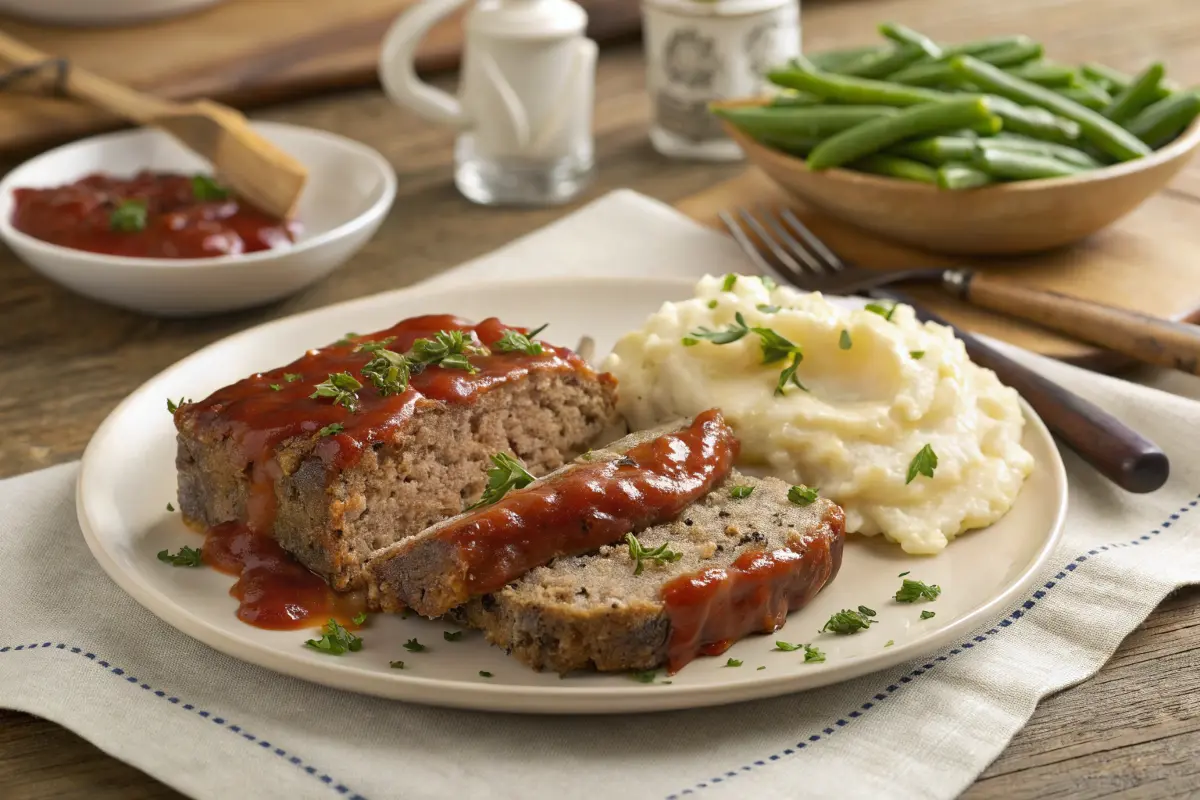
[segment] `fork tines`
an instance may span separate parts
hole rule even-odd
[[[735,215],[727,211],[720,212],[719,217],[746,254],[760,270],[780,281],[805,289],[813,288],[819,279],[843,270],[846,265],[789,209],[785,208],[777,212],[761,208],[755,213],[743,208],[738,208]]]

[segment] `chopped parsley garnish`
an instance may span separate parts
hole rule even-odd
[[[790,652],[799,650],[805,647],[805,644],[794,644],[780,640],[776,642],[776,649],[785,652]]]
[[[165,563],[178,567],[198,567],[203,565],[201,549],[184,546],[178,552],[173,554],[166,550],[159,551],[157,554],[157,559]]]
[[[923,610],[920,614],[920,620],[926,620],[935,617],[935,612],[927,610]]]
[[[322,428],[318,432],[318,436],[323,437],[336,434],[342,432],[345,426],[340,423],[333,423]]]
[[[743,499],[748,497],[754,492],[754,487],[745,485],[731,486],[730,493],[730,497],[734,499]]]
[[[813,488],[802,485],[790,487],[787,494],[788,500],[794,504],[800,506],[806,506],[812,504],[819,497],[819,488]]]
[[[884,647],[889,647],[894,645],[894,640],[889,639],[885,644]]]
[[[145,229],[147,225],[147,217],[148,209],[144,200],[126,200],[117,205],[110,215],[109,222],[111,230],[119,232],[130,233],[139,232]]]
[[[297,373],[285,373],[283,377],[284,377],[285,382],[289,383],[298,381],[302,379],[302,375]]]
[[[405,662],[402,660],[389,661],[389,666],[394,669],[405,669]]]
[[[824,662],[826,659],[825,653],[815,646],[805,645],[805,650],[804,663],[815,663]]]
[[[852,346],[852,340],[849,332],[847,329],[843,329],[840,334],[838,345],[840,350],[849,350]]]
[[[916,360],[922,359],[926,352],[922,350],[917,350],[915,351],[910,351],[909,353],[910,357]]]
[[[646,561],[653,561],[662,564],[675,562],[682,558],[682,553],[670,549],[669,543],[665,543],[654,549],[645,549],[633,533],[626,533],[625,539],[628,544],[630,557],[635,563],[634,576],[642,574]]]
[[[858,608],[859,613],[863,614],[864,616],[871,617],[877,616],[877,613],[873,610],[863,605],[859,605]]]
[[[427,650],[426,646],[420,643],[416,638],[412,638],[405,643],[403,647],[410,652],[421,652]]]
[[[487,678],[493,678],[493,673],[486,671],[480,670],[478,673],[480,677]]]
[[[729,658],[726,663],[725,667],[741,667],[745,663],[741,660]]]
[[[362,388],[362,384],[347,371],[329,375],[327,381],[317,385],[314,392],[309,397],[313,399],[322,398],[331,398],[334,405],[341,405],[351,411],[356,409],[358,402],[357,391]]]
[[[345,333],[342,338],[334,342],[334,346],[342,346],[350,344],[360,336],[359,334],[353,332]]]
[[[355,352],[370,352],[374,357],[364,365],[361,372],[383,396],[401,393],[407,389],[410,377],[430,366],[464,370],[473,375],[479,370],[468,361],[470,356],[488,354],[487,349],[474,344],[472,339],[461,330],[444,330],[436,333],[433,339],[416,339],[407,353],[401,354],[386,348],[394,339],[362,343],[356,347]]]
[[[171,414],[174,414],[178,408],[187,403],[191,402],[191,400],[181,397],[179,401],[175,401],[170,398],[168,398],[166,402],[168,410]]]
[[[370,352],[375,356],[362,367],[361,374],[370,380],[381,395],[385,397],[405,391],[412,373],[412,364],[405,356],[387,349],[385,343],[369,343],[365,346],[361,345],[355,350]]]
[[[769,276],[763,275],[760,280],[763,286],[768,292],[772,291],[777,288],[777,284],[774,279]]]
[[[493,349],[500,352],[521,352],[532,356],[541,355],[544,351],[543,346],[532,339],[546,328],[547,324],[543,325],[531,331],[527,334],[523,334],[515,330],[507,330],[501,338],[493,345]]]
[[[870,303],[865,306],[865,310],[876,314],[882,317],[887,321],[891,321],[894,313],[899,304],[894,303],[889,307],[874,303]]]
[[[322,629],[322,637],[318,639],[305,641],[305,645],[310,648],[333,655],[342,655],[348,652],[356,652],[362,649],[363,643],[362,639],[350,632],[334,619],[329,619]]]
[[[764,664],[763,666],[756,667],[756,671],[759,671],[767,669],[766,668]]]
[[[175,510],[172,503],[168,502],[166,505],[166,510],[169,512],[174,512]]]
[[[436,365],[445,368],[461,369],[473,374],[479,371],[469,361],[469,355],[487,355],[487,350],[474,344],[467,334],[460,330],[446,330],[436,333],[433,339],[417,339],[410,350],[408,356],[414,363],[424,365]]]
[[[747,335],[751,331],[741,312],[736,312],[735,317],[735,322],[723,329],[713,330],[706,327],[701,327],[683,340],[684,346],[691,346],[703,339],[717,345],[729,344],[738,341]]]
[[[707,307],[710,309],[716,309],[718,306],[718,301],[715,299],[713,299],[708,302]]]
[[[764,304],[758,304],[756,307],[758,311],[768,314],[772,314],[776,313],[780,310],[780,306]]]
[[[779,397],[785,394],[784,390],[789,382],[804,391],[808,391],[807,387],[804,386],[796,376],[796,372],[803,359],[802,353],[797,350],[794,354],[791,362],[788,367],[781,371],[774,394]]]
[[[269,387],[271,390],[276,391],[276,392],[281,391],[282,388],[280,384],[270,384]]]
[[[910,574],[910,571],[906,571],[899,573],[898,577],[902,578]]]
[[[730,273],[725,275],[722,286],[722,292],[730,292],[734,287],[738,278],[738,274]]]
[[[464,510],[471,510],[495,503],[505,496],[510,490],[523,488],[533,482],[535,478],[520,461],[505,453],[497,453],[489,457],[494,466],[488,469],[488,483],[479,501],[466,507]]]
[[[219,184],[213,177],[202,174],[197,174],[192,177],[191,182],[193,195],[196,200],[202,202],[219,201],[228,198],[230,192]]]
[[[352,622],[357,626],[361,626],[366,622],[367,618],[367,613],[364,611],[352,618]]]
[[[443,637],[445,641],[452,642],[460,641],[463,635],[463,631],[443,631]]]
[[[895,593],[894,598],[897,602],[912,603],[922,600],[935,600],[941,593],[941,589],[937,584],[929,585],[923,582],[905,578],[900,589]]]
[[[770,328],[755,327],[751,329],[760,337],[760,343],[763,359],[761,363],[765,365],[772,364],[785,359],[792,355],[799,353],[799,348],[790,341]]]
[[[870,610],[861,605],[858,610],[842,610],[832,615],[819,632],[821,633],[828,632],[838,634],[848,635],[867,628],[877,620],[870,618],[875,615],[864,613]]]
[[[924,475],[929,478],[933,478],[935,469],[938,464],[938,457],[930,445],[926,443],[910,462],[907,472],[905,484],[909,484],[919,475]]]
[[[633,680],[643,683],[653,683],[658,674],[658,670],[645,670],[643,671],[634,671],[629,673],[629,677]]]

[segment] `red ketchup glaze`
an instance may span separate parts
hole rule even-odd
[[[845,523],[842,508],[831,505],[820,529],[799,534],[785,547],[770,551],[748,551],[741,554],[729,568],[711,568],[675,578],[662,588],[661,595],[672,627],[668,647],[668,668],[671,673],[678,671],[699,655],[718,655],[749,633],[771,633],[784,625],[788,613],[804,606],[835,577],[841,565]]]
[[[491,347],[509,330],[525,331],[490,317],[476,325],[452,315],[428,315],[407,319],[388,329],[357,337],[353,341],[313,350],[284,367],[252,376],[219,390],[200,402],[184,404],[175,414],[177,427],[193,426],[215,439],[228,437],[235,441],[251,470],[251,498],[247,521],[254,530],[270,531],[275,515],[275,481],[282,473],[275,453],[281,444],[296,437],[315,436],[320,429],[335,423],[344,426],[341,432],[319,438],[312,452],[331,472],[352,466],[372,444],[385,442],[423,403],[471,404],[488,389],[536,371],[571,371],[591,368],[571,350],[542,343],[544,353],[534,356],[518,352],[469,357],[477,372],[433,366],[411,377],[407,391],[384,398],[360,372],[372,354],[354,351],[358,343],[396,337],[387,348],[399,353],[409,350],[417,338],[432,338],[443,329],[468,331],[475,343]],[[310,398],[316,385],[341,372],[349,372],[364,384],[354,413],[326,398]]]
[[[191,176],[143,171],[129,179],[96,173],[69,185],[47,188],[19,188],[14,192],[15,204],[12,220],[14,228],[40,240],[81,251],[131,257],[183,259],[245,254],[286,246],[294,240],[300,229],[297,223],[273,218],[233,196],[223,200],[201,201],[195,197]],[[113,230],[112,212],[125,201],[144,201],[147,211],[145,229],[138,231]]]
[[[242,523],[232,522],[216,526],[207,532],[202,551],[204,563],[221,572],[239,577],[229,594],[239,600],[238,618],[249,624],[265,629],[284,630],[322,625],[331,617],[353,629],[352,618],[366,609],[365,592],[342,594],[334,592],[321,578],[298,563],[272,538],[254,533]]]
[[[466,564],[461,601],[470,596],[494,592],[531,569],[560,556],[585,553],[621,539],[627,533],[673,519],[727,476],[739,451],[739,442],[717,409],[702,412],[686,429],[634,446],[622,460],[581,466],[506,497],[442,530],[438,537],[454,545]]]

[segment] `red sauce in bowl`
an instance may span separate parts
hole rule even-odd
[[[186,259],[241,255],[290,245],[301,229],[296,222],[275,219],[233,195],[208,177],[143,171],[129,179],[96,173],[68,185],[45,188],[20,188],[14,191],[15,207],[12,219],[14,228],[39,240],[81,251],[126,257]]]

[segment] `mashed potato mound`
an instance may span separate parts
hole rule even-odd
[[[742,440],[741,461],[789,481],[814,487],[846,509],[847,530],[869,535],[882,534],[911,554],[936,554],[962,531],[989,525],[1009,511],[1034,463],[1021,444],[1024,422],[1016,391],[1002,385],[992,371],[974,365],[948,327],[917,321],[911,308],[900,304],[890,315],[836,306],[817,293],[807,294],[742,275],[732,280],[708,276],[698,282],[694,299],[666,304],[639,329],[622,337],[603,366],[620,381],[620,408],[633,426],[644,429],[676,416],[692,416],[710,407],[719,407]],[[801,348],[803,356],[795,374],[804,389],[790,382],[781,396],[775,392],[781,373],[792,357],[764,365],[763,337],[753,331],[726,345],[692,337],[693,331],[735,328],[738,312],[749,328],[768,328]],[[906,484],[911,462],[926,444],[938,456],[933,478],[920,475]]]

